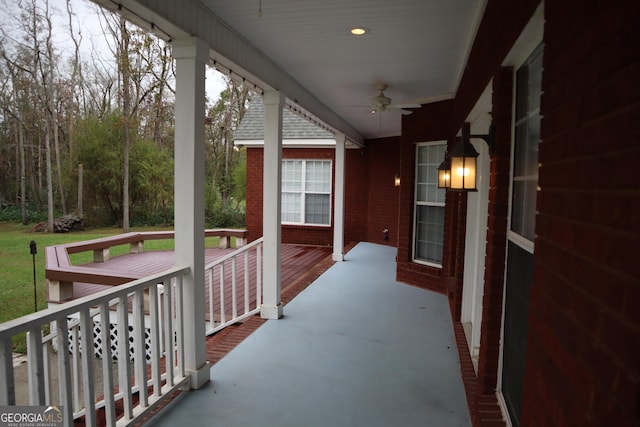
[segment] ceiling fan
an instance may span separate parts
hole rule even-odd
[[[379,91],[378,95],[372,98],[371,113],[383,112],[387,110],[400,110],[403,115],[408,115],[413,112],[406,108],[419,108],[422,106],[420,104],[410,103],[398,104],[394,104],[391,102],[391,98],[387,97],[383,92],[388,88],[388,84],[381,83],[377,85],[378,92]]]

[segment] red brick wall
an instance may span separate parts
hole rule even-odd
[[[367,236],[366,241],[396,247],[398,234],[398,204],[401,188],[394,185],[394,178],[400,171],[400,137],[366,140],[366,150],[367,156],[369,199],[367,213]],[[388,230],[385,241],[384,229]]]
[[[454,121],[459,128],[494,75],[499,72],[500,67],[513,45],[539,4],[540,0],[492,0],[487,2],[484,15],[480,25],[462,78],[456,96],[454,106]]]
[[[496,132],[495,137],[495,147],[491,156],[489,200],[487,227],[487,244],[482,311],[482,326],[480,351],[477,372],[473,369],[466,338],[460,321],[461,315],[463,287],[467,197],[465,193],[447,192],[447,215],[445,237],[445,251],[447,259],[443,266],[443,272],[448,294],[461,363],[461,368],[473,425],[478,426],[497,426],[505,425],[495,395],[497,385],[500,348],[506,245],[506,236],[509,190],[510,147],[511,143],[513,70],[508,68],[502,70],[493,77],[492,116]]]
[[[496,127],[496,147],[491,160],[489,206],[481,343],[477,374],[468,367],[470,358],[460,319],[463,275],[466,203],[466,195],[447,195],[447,209],[445,221],[445,258],[443,272],[451,306],[469,408],[474,426],[500,426],[504,423],[495,395],[498,378],[498,365],[502,316],[502,295],[505,263],[507,214],[509,183],[509,154],[511,134],[512,87],[511,72],[500,68],[502,62],[534,12],[539,0],[526,0],[515,2],[508,0],[495,0],[487,3],[483,20],[480,24],[466,68],[451,109],[450,126],[450,143],[485,88],[493,78],[494,90],[492,101],[492,111],[493,123]]]
[[[640,242],[640,187],[635,179],[640,151],[640,55],[638,21],[640,17],[640,2],[626,1],[613,5],[600,2],[559,1],[545,3],[544,64],[542,106],[542,141],[539,154],[540,171],[535,250],[521,426],[640,425],[640,309],[640,277],[635,266]],[[458,127],[489,80],[494,77],[493,120],[496,127],[496,150],[492,158],[481,347],[477,377],[468,370],[468,355],[458,322],[455,326],[473,425],[502,425],[493,396],[497,381],[497,360],[499,355],[508,194],[511,72],[498,67],[538,2],[513,2],[496,0],[489,3],[453,107],[454,127]],[[457,270],[460,253],[454,251],[444,265],[445,281],[458,293]],[[451,307],[457,321],[457,293]],[[458,241],[446,235],[445,242]],[[451,211],[459,209],[454,202]]]
[[[639,426],[640,421],[640,275],[637,269],[640,243],[640,189],[637,178],[640,146],[640,1],[604,2],[546,2],[543,92],[541,108],[542,119],[538,205],[537,234],[531,304],[522,420],[524,425],[574,426],[581,425]]]
[[[477,387],[475,399],[476,411],[473,416],[482,422],[498,417],[496,413],[481,411],[483,405],[490,405],[495,402],[495,392],[498,382],[498,375],[503,307],[503,297],[505,266],[510,175],[510,157],[512,122],[513,68],[503,68],[493,78],[492,114],[495,131],[494,147],[490,167],[489,194],[487,229],[487,239],[482,312],[482,326],[478,364]]]
[[[262,213],[263,211],[263,149],[259,148],[247,147],[246,204],[246,228],[248,232],[248,240],[252,241],[264,236],[262,231],[263,223]]]
[[[413,218],[413,209],[415,174],[415,157],[416,143],[440,140],[449,140],[452,132],[451,125],[452,101],[444,101],[426,105],[412,114],[403,118],[402,127],[401,160],[400,172],[402,184],[400,188],[399,202],[398,235],[397,280],[425,288],[444,292],[443,269],[430,267],[412,262]],[[452,238],[450,224],[453,212],[447,208],[445,212],[445,240]],[[443,256],[443,264],[452,258],[449,252],[451,246],[446,244]]]
[[[346,162],[345,179],[346,183],[345,194],[345,233],[344,237],[345,243],[367,241],[367,216],[369,199],[368,170],[367,163],[368,155],[364,149],[348,149],[346,152]]]
[[[263,148],[248,148],[247,153],[247,218],[246,222],[250,242],[262,236],[263,174]],[[282,242],[316,245],[333,245],[333,227],[287,225],[282,225]],[[331,148],[315,149],[303,148],[297,149],[283,148],[283,159],[326,159],[335,162],[335,150]],[[332,174],[332,183],[336,180]]]
[[[347,187],[345,191],[345,242],[367,241],[368,206],[369,200],[369,169],[367,162],[371,155],[367,155],[365,150],[349,149],[346,152],[346,179]],[[250,242],[262,236],[263,180],[263,148],[247,148],[247,205],[246,224]],[[282,225],[282,243],[293,243],[319,245],[333,245],[333,227]],[[283,158],[310,159],[328,159],[335,163],[335,152],[334,148],[318,149],[288,149],[283,149]],[[332,182],[335,182],[335,173],[332,177]],[[395,209],[390,206],[390,210]]]

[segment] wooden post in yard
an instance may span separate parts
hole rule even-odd
[[[79,218],[83,218],[83,165],[81,162],[78,166],[78,190],[77,209],[77,213]]]

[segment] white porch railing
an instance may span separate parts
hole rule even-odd
[[[211,335],[227,326],[238,322],[259,312],[262,299],[262,258],[263,238],[260,238],[209,264],[205,268],[205,275],[208,281],[207,326],[207,335]],[[231,285],[229,294],[229,281]]]
[[[190,270],[184,268],[175,268],[52,308],[0,324],[0,405],[54,405],[63,407],[65,425],[72,426],[75,419],[84,416],[86,425],[96,425],[96,410],[103,409],[107,426],[127,425],[144,415],[174,390],[185,386],[188,382],[184,364],[184,337],[183,314],[188,308],[183,307],[182,277]],[[16,388],[12,358],[12,337],[27,332],[29,402],[16,402]],[[93,363],[102,363],[100,378]],[[100,391],[96,387],[96,380],[104,385]],[[51,364],[57,357],[57,368]],[[100,359],[94,349],[99,349]],[[121,414],[116,415],[116,406]],[[114,336],[119,338],[115,344]],[[118,372],[116,378],[114,365]]]

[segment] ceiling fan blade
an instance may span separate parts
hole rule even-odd
[[[392,104],[387,107],[388,108],[400,109],[413,108],[421,108],[421,106],[420,104],[410,103],[402,103],[398,104]]]

